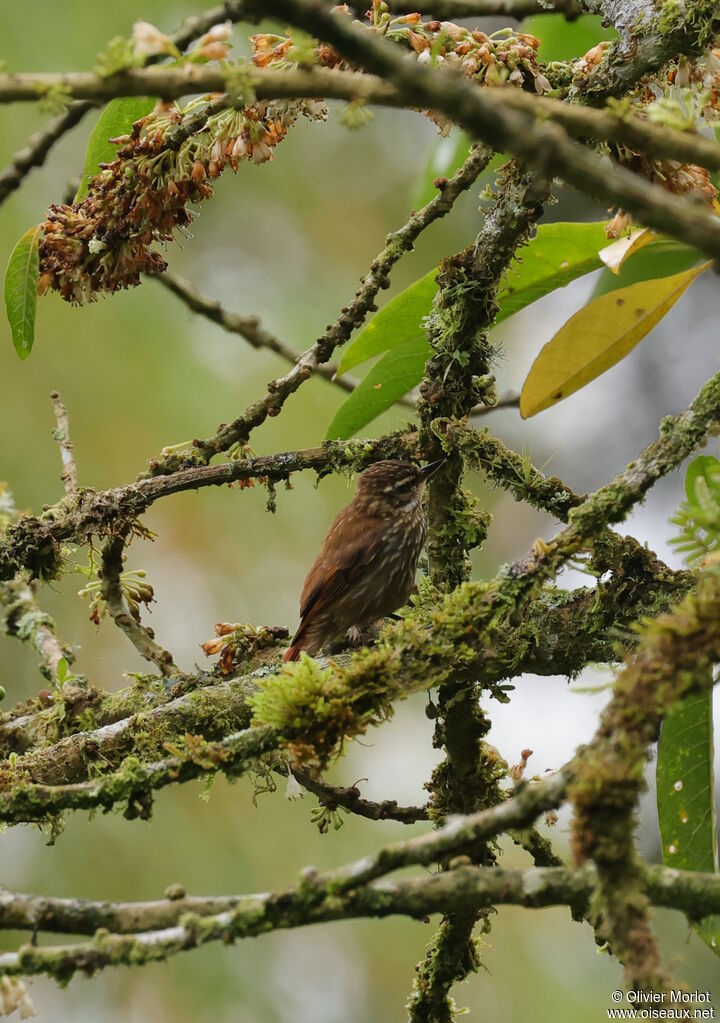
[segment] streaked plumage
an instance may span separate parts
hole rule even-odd
[[[422,468],[400,460],[383,460],[361,473],[354,498],[334,519],[305,581],[300,602],[301,623],[284,657],[285,661],[298,659],[301,650],[313,655],[327,643],[343,636],[349,629],[366,627],[405,604],[413,588],[417,565],[426,535],[426,522],[422,504],[424,482],[442,462],[436,462]]]

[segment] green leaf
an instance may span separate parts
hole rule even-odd
[[[362,381],[338,410],[326,434],[326,439],[347,439],[391,406],[421,379],[425,364],[430,354],[429,344],[424,338],[422,344],[411,341],[388,351]]]
[[[520,260],[513,265],[498,296],[499,308],[496,324],[552,291],[601,266],[598,251],[607,244],[603,223],[556,223],[539,227],[536,236],[520,253]],[[437,287],[434,282],[438,270],[433,269],[389,302],[360,333],[344,352],[338,368],[339,375],[392,347],[405,345],[411,340],[421,340],[427,348],[421,321],[430,312]]]
[[[26,232],[17,243],[10,256],[5,275],[5,298],[7,317],[10,324],[14,347],[19,357],[24,360],[29,354],[33,346],[39,271],[39,242],[43,226],[37,225]]]
[[[118,147],[108,140],[129,133],[135,121],[149,113],[154,107],[156,102],[155,98],[139,97],[122,97],[110,101],[102,111],[89,137],[81,182],[74,201],[78,202],[87,197],[89,182],[99,171],[100,164],[112,162],[116,157]]]
[[[605,228],[606,222],[586,223],[556,223],[540,226],[535,237],[530,243],[519,252],[519,262],[514,263],[498,296],[499,312],[495,320],[497,324],[547,294],[602,266],[598,252],[608,244]]]
[[[62,683],[67,679],[69,671],[69,666],[66,658],[62,656],[57,663],[56,674],[58,681]]]
[[[403,347],[410,342],[414,341],[428,348],[421,320],[429,314],[437,289],[435,282],[438,270],[433,269],[399,294],[377,313],[344,352],[339,363],[337,373],[341,375],[363,362],[389,349]]]
[[[520,410],[523,418],[528,418],[549,407],[586,385],[625,357],[667,313],[695,279],[711,265],[710,261],[674,276],[640,282],[593,299],[573,316],[543,348],[533,364],[521,392]]]
[[[543,62],[569,60],[582,56],[601,41],[617,39],[617,34],[612,28],[603,28],[601,17],[590,15],[581,16],[570,23],[563,14],[541,14],[528,17],[522,24],[522,31],[533,35],[540,40],[538,59]]]
[[[670,519],[671,523],[679,527],[679,533],[669,541],[678,552],[684,554],[686,562],[691,566],[717,560],[720,549],[720,461],[713,456],[697,456],[688,467],[685,480],[686,500],[681,503],[677,513]]]
[[[371,385],[358,387],[340,408],[328,432],[328,437],[347,437],[387,409],[400,397],[420,382],[430,349],[422,324],[423,318],[430,313],[437,288],[435,281],[437,270],[433,269],[390,301],[358,335],[343,353],[338,369],[339,375],[384,352],[389,353],[371,371]],[[499,308],[496,324],[552,291],[602,266],[597,252],[608,244],[603,223],[557,223],[540,226],[535,238],[521,251],[520,258],[508,273],[498,296]],[[368,410],[361,414],[360,407],[366,401]],[[396,359],[388,357],[395,352],[400,356]]]
[[[720,462],[715,456],[699,455],[689,465],[686,472],[685,484],[686,498],[691,505],[699,502],[699,493],[698,481],[702,479],[708,489],[716,498],[720,498]]]
[[[658,747],[657,772],[657,804],[663,859],[667,866],[694,871],[718,872],[718,839],[714,800],[712,691],[686,699],[665,717]],[[696,931],[707,945],[720,956],[720,915],[705,918],[695,925]]]
[[[662,238],[653,241],[639,251],[633,254],[622,266],[619,275],[606,270],[600,275],[593,294],[594,298],[626,286],[643,281],[674,275],[690,269],[701,261],[702,256],[699,251],[685,244],[669,239]]]

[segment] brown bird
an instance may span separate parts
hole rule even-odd
[[[420,468],[402,460],[386,460],[376,463],[361,474],[353,500],[337,514],[325,537],[319,553],[306,578],[300,601],[301,624],[282,660],[297,660],[303,650],[312,655],[329,642],[342,636],[350,629],[360,629],[388,615],[406,603],[413,587],[417,565],[426,535],[426,521],[421,502],[425,482],[446,460],[441,459]]]

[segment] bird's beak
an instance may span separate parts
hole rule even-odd
[[[445,458],[441,458],[426,465],[420,468],[420,472],[425,480],[429,479],[432,475],[446,463],[447,459]]]

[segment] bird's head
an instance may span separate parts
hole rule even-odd
[[[420,501],[424,485],[428,478],[444,464],[445,458],[420,467],[403,460],[389,459],[375,463],[363,472],[359,478],[356,496],[356,501],[377,503],[381,507],[392,509],[402,508]]]

